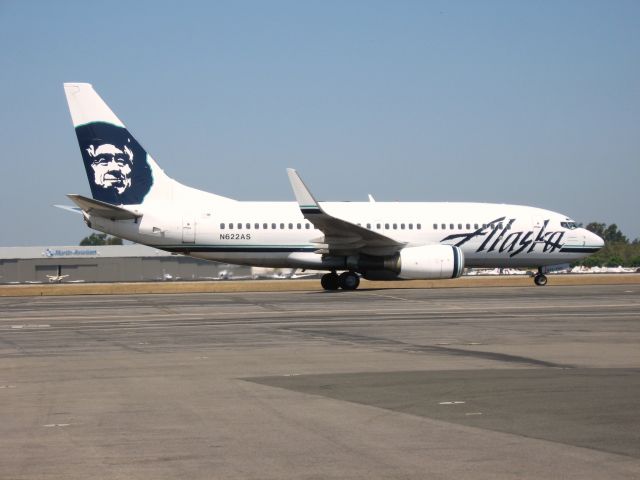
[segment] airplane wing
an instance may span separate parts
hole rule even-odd
[[[66,196],[69,198],[85,212],[91,215],[97,216],[114,220],[120,220],[141,218],[142,214],[138,214],[121,207],[116,206],[109,203],[74,194],[70,194]]]
[[[315,199],[298,174],[294,169],[289,168],[287,171],[291,185],[303,216],[324,233],[324,238],[315,243],[324,245],[316,253],[343,255],[361,253],[376,254],[380,255],[394,253],[405,247],[406,243],[400,242],[386,236],[326,213]]]

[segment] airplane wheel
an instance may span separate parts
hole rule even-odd
[[[337,290],[339,287],[339,278],[337,274],[332,272],[326,274],[321,277],[321,283],[322,287],[326,290]]]
[[[349,272],[343,272],[339,277],[339,281],[340,287],[344,290],[354,290],[358,288],[360,282],[360,278],[356,273],[348,271]]]
[[[545,286],[547,283],[547,277],[543,274],[538,274],[534,277],[534,281],[537,286]]]

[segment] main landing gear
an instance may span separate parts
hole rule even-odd
[[[534,283],[538,286],[545,286],[547,283],[547,277],[543,274],[542,267],[539,267],[537,273],[534,277]]]
[[[335,271],[322,275],[321,282],[322,287],[326,290],[338,290],[338,288],[342,288],[344,290],[354,290],[358,288],[360,281],[360,277],[354,272],[346,271],[338,275]]]

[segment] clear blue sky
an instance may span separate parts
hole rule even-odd
[[[78,217],[50,205],[68,202],[65,193],[90,193],[62,89],[62,82],[90,82],[167,172],[184,183],[238,199],[293,200],[284,168],[296,167],[319,198],[326,200],[365,200],[368,192],[379,200],[472,201],[528,204],[563,212],[581,222],[616,223],[629,238],[640,237],[638,190],[640,179],[640,1],[473,1],[465,2],[383,1],[73,2],[0,1],[0,159],[2,169],[0,246],[74,244],[90,232]]]

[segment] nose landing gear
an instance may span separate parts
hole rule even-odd
[[[548,280],[546,276],[543,272],[541,267],[539,267],[537,273],[534,277],[534,283],[538,286],[544,286],[546,285]]]
[[[321,285],[326,290],[336,290],[341,287],[344,290],[354,290],[358,288],[360,281],[360,277],[355,272],[347,271],[339,275],[334,271],[321,276]]]

